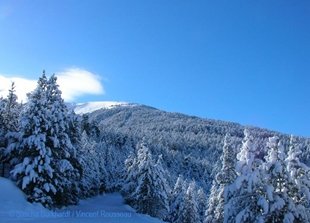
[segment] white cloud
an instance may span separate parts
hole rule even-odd
[[[58,82],[63,93],[63,98],[68,101],[72,101],[76,99],[77,97],[88,94],[95,95],[105,94],[104,93],[104,89],[100,81],[100,77],[96,75],[86,70],[85,70],[78,68],[71,68],[59,73],[55,73],[58,78]]]
[[[71,68],[65,70],[61,72],[56,73],[58,83],[62,92],[62,96],[65,101],[74,101],[79,97],[83,95],[97,95],[104,94],[104,88],[100,81],[100,77],[86,70],[78,68]],[[27,79],[11,75],[0,75],[0,96],[6,96],[11,85],[11,82],[15,82],[16,89],[16,93],[20,101],[26,101],[26,94],[34,90],[37,84],[37,80]]]
[[[0,75],[0,96],[6,97],[11,86],[11,82],[15,82],[16,89],[16,93],[18,97],[19,101],[21,101],[25,102],[27,97],[26,96],[27,93],[30,92],[35,89],[36,85],[36,81],[18,77],[9,77],[2,75]]]

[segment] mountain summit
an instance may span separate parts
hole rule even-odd
[[[124,102],[106,101],[95,101],[97,102],[92,102],[80,103],[76,104],[74,108],[75,113],[80,114],[84,114],[93,112],[97,110],[104,109],[109,109],[121,106],[131,106],[135,105],[130,103]]]

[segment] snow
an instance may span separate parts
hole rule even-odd
[[[75,113],[80,114],[84,114],[93,112],[97,110],[104,109],[110,109],[121,106],[132,106],[135,104],[132,104],[125,102],[104,101],[99,101],[97,102],[79,103],[78,103],[74,109]]]
[[[117,193],[101,195],[96,197],[81,201],[79,205],[70,207],[55,211],[46,210],[41,204],[32,204],[26,201],[26,197],[10,180],[0,177],[0,186],[1,190],[0,197],[0,204],[1,208],[0,213],[0,223],[30,223],[34,222],[39,223],[103,223],[101,222],[118,223],[162,223],[162,221],[149,216],[136,213],[130,206],[124,204],[124,201],[121,195]]]

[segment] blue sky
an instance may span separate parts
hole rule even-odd
[[[86,101],[109,100],[137,102],[169,111],[175,111],[197,116],[237,122],[310,137],[310,1],[296,1],[280,0],[256,1],[172,0],[91,0],[0,0],[0,75],[7,78],[20,77],[27,79],[37,79],[43,68],[49,73],[59,73],[79,80],[79,75],[71,75],[73,71],[80,71],[90,75],[93,82],[84,85],[84,90],[70,98],[80,102]],[[84,81],[75,80],[71,85],[83,86]],[[90,90],[88,86],[95,86],[99,80],[99,85]],[[79,91],[78,87],[72,90]]]

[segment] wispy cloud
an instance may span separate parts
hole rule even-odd
[[[103,86],[100,81],[100,77],[86,70],[78,68],[72,68],[56,74],[58,78],[58,82],[63,93],[63,96],[65,100],[72,101],[76,99],[76,98],[80,96],[89,94],[90,95],[97,95],[104,94],[104,90]]]
[[[100,81],[100,77],[87,70],[78,68],[70,68],[60,72],[57,72],[56,75],[58,78],[58,83],[62,92],[62,95],[65,101],[75,101],[79,97],[85,95],[99,95],[104,94],[104,87]],[[26,94],[34,90],[37,84],[37,80],[22,78],[16,75],[0,75],[0,95],[5,97],[7,94],[12,82],[15,82],[16,88],[16,93],[20,101],[26,101],[27,99]]]

